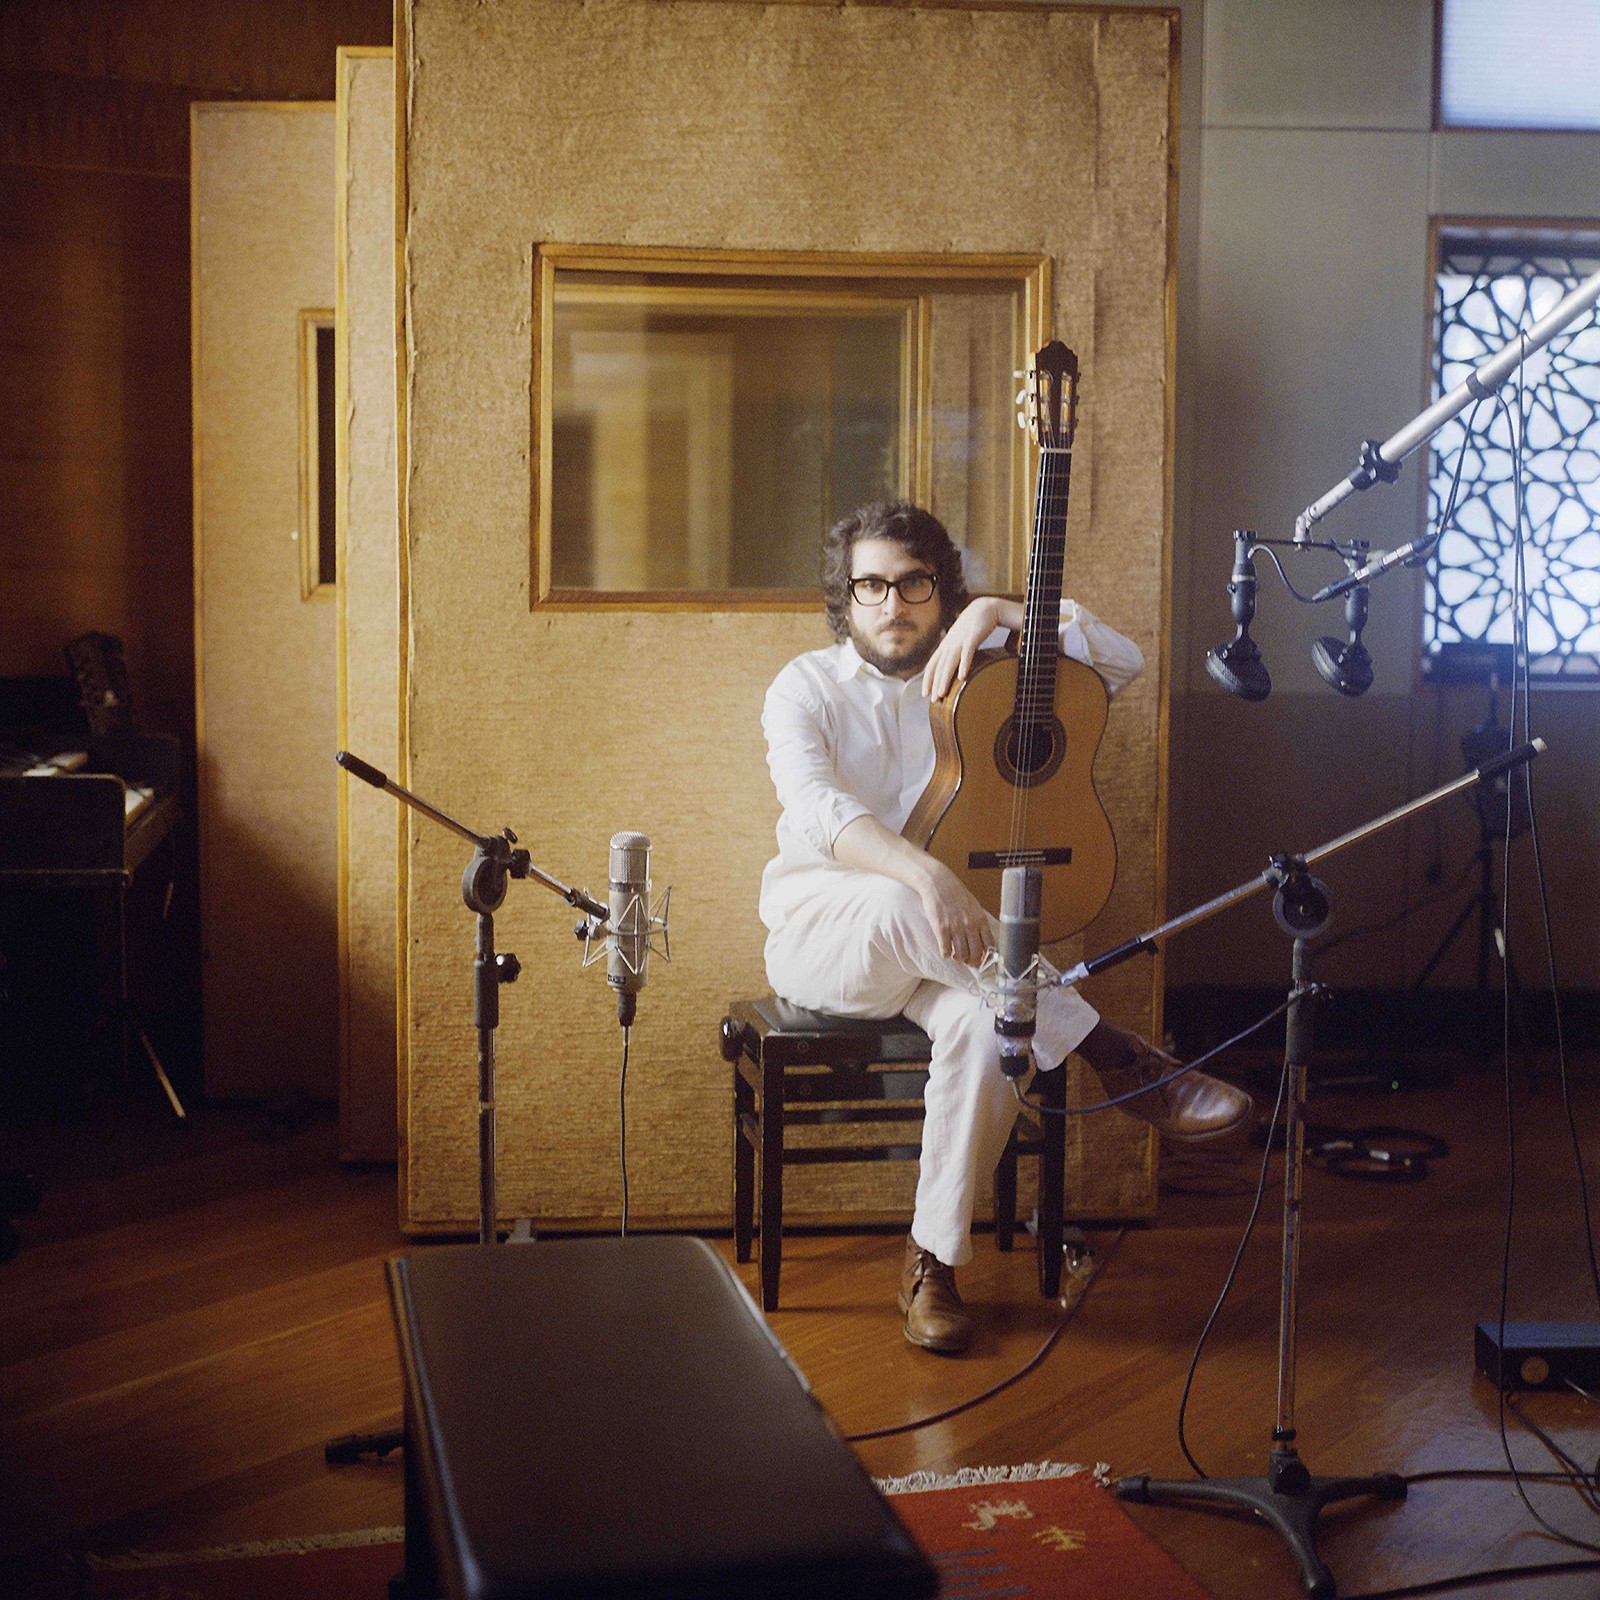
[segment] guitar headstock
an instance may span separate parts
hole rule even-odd
[[[1075,428],[1079,367],[1077,355],[1060,340],[1051,340],[1035,354],[1025,375],[1025,385],[1021,395],[1018,424],[1031,435],[1041,449],[1066,450],[1071,448]]]

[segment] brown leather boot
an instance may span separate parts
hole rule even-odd
[[[908,1235],[906,1243],[898,1301],[904,1316],[904,1335],[911,1344],[941,1353],[959,1353],[969,1346],[973,1332],[973,1321],[962,1302],[955,1284],[954,1268],[939,1261],[932,1253],[923,1249]]]
[[[1203,1073],[1192,1071],[1170,1080],[1182,1064],[1174,1057],[1143,1040],[1136,1041],[1132,1060],[1120,1067],[1095,1069],[1108,1098],[1114,1098],[1146,1085],[1149,1091],[1122,1102],[1119,1108],[1152,1124],[1163,1138],[1190,1143],[1219,1140],[1246,1128],[1253,1113],[1253,1102],[1248,1092]]]

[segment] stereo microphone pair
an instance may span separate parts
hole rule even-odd
[[[1249,529],[1234,532],[1235,556],[1229,583],[1230,609],[1236,625],[1235,638],[1207,652],[1206,668],[1212,679],[1236,697],[1253,702],[1266,699],[1271,691],[1271,676],[1248,629],[1255,616],[1257,579],[1253,557],[1256,536]],[[1374,678],[1371,657],[1360,637],[1368,619],[1370,590],[1367,581],[1356,581],[1346,589],[1345,619],[1349,634],[1347,641],[1324,635],[1313,646],[1312,661],[1323,680],[1346,697],[1357,698],[1371,688]]]

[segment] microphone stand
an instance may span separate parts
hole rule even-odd
[[[1193,1505],[1195,1509],[1246,1510],[1266,1521],[1286,1542],[1297,1563],[1305,1590],[1315,1600],[1333,1600],[1337,1590],[1333,1575],[1316,1551],[1316,1523],[1325,1505],[1366,1495],[1385,1502],[1405,1499],[1406,1478],[1392,1471],[1356,1476],[1314,1477],[1296,1449],[1295,1402],[1297,1313],[1304,1142],[1304,1108],[1313,1041],[1315,1002],[1324,990],[1309,977],[1308,944],[1326,927],[1330,906],[1326,887],[1310,875],[1304,858],[1278,856],[1270,873],[1278,878],[1273,917],[1294,939],[1285,1046],[1285,1159],[1278,1353],[1277,1407],[1265,1476],[1191,1480],[1156,1480],[1141,1474],[1117,1480],[1113,1492],[1122,1500],[1150,1504]]]
[[[1196,1510],[1250,1511],[1273,1527],[1290,1547],[1311,1600],[1335,1600],[1334,1576],[1316,1552],[1316,1522],[1325,1505],[1365,1495],[1388,1501],[1406,1498],[1406,1479],[1394,1473],[1338,1477],[1314,1477],[1296,1452],[1295,1377],[1304,1133],[1303,1113],[1313,1044],[1315,1002],[1323,988],[1310,979],[1308,946],[1325,928],[1329,914],[1328,890],[1308,872],[1310,865],[1464,789],[1526,764],[1547,748],[1538,738],[1492,759],[1471,772],[1299,856],[1274,854],[1262,875],[1107,952],[1064,971],[1052,983],[1071,984],[1156,945],[1169,934],[1192,925],[1268,887],[1275,888],[1274,919],[1294,940],[1285,1045],[1286,1111],[1277,1405],[1266,1476],[1177,1481],[1137,1475],[1118,1480],[1113,1489],[1119,1499],[1149,1504],[1193,1505]]]
[[[498,1243],[495,1164],[496,1146],[495,1037],[499,1019],[498,987],[516,981],[521,969],[515,954],[495,951],[493,917],[507,895],[509,879],[535,879],[601,924],[609,918],[609,909],[533,865],[528,850],[520,848],[509,826],[498,835],[479,835],[346,750],[335,754],[335,761],[351,775],[390,794],[475,846],[462,878],[462,895],[477,921],[473,977],[473,1016],[478,1038],[479,1242],[485,1246]],[[329,1464],[353,1464],[365,1455],[385,1456],[407,1443],[403,1428],[337,1437],[324,1443],[324,1460]]]
[[[528,850],[516,847],[516,836],[508,826],[498,835],[479,835],[347,751],[338,751],[334,760],[353,776],[385,791],[470,842],[475,849],[462,877],[463,900],[478,920],[473,972],[473,1017],[478,1036],[479,1160],[479,1238],[482,1245],[498,1242],[495,1161],[496,1149],[495,1035],[499,1019],[498,986],[515,982],[521,969],[515,954],[495,952],[493,916],[507,896],[509,879],[534,879],[601,924],[609,918],[609,910],[579,890],[565,885],[533,864]]]

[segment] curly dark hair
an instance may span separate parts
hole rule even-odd
[[[906,501],[884,501],[863,505],[842,518],[825,534],[821,574],[827,620],[837,642],[849,638],[849,580],[852,574],[854,545],[863,540],[888,539],[900,544],[915,558],[927,564],[936,574],[942,626],[947,629],[969,602],[959,551],[943,524],[928,511]]]

